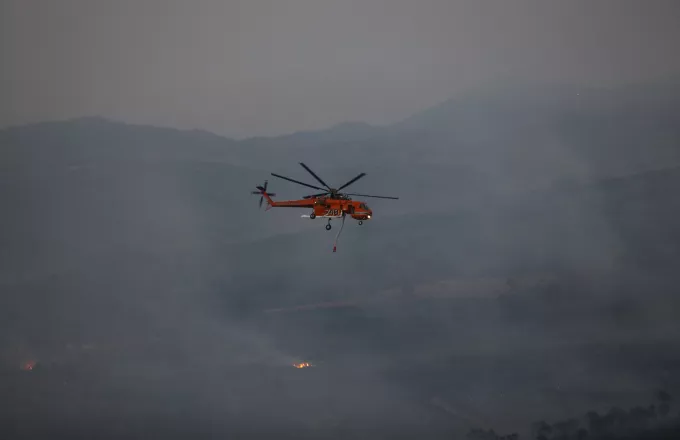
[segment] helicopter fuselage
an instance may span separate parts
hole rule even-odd
[[[338,218],[347,215],[356,220],[370,220],[373,214],[372,211],[365,202],[346,198],[340,198],[321,197],[317,198],[303,199],[294,200],[274,201],[268,198],[268,206],[273,207],[312,208],[312,214],[305,215],[306,218]]]

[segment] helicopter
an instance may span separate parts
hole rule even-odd
[[[302,208],[311,209],[311,213],[300,216],[308,219],[327,218],[326,230],[331,230],[331,220],[341,218],[343,227],[345,218],[348,215],[362,225],[364,221],[371,220],[373,213],[372,209],[364,201],[354,200],[349,196],[398,200],[398,197],[382,196],[340,192],[345,188],[364,177],[367,173],[361,173],[344,184],[336,188],[331,187],[306,165],[300,161],[301,166],[315,178],[323,187],[316,186],[271,172],[272,176],[313,189],[323,191],[319,193],[305,196],[300,199],[275,201],[271,197],[275,195],[267,191],[268,180],[263,185],[256,187],[258,191],[252,191],[253,195],[260,195],[260,208],[264,200],[268,201],[266,210],[273,207]]]

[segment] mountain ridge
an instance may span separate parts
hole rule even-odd
[[[104,122],[136,127],[150,127],[184,132],[203,133],[236,143],[247,143],[257,141],[296,137],[354,130],[367,130],[400,127],[408,127],[412,121],[437,111],[465,104],[471,100],[494,100],[502,96],[538,100],[543,95],[553,99],[569,97],[581,93],[585,94],[592,93],[605,96],[620,93],[651,97],[665,96],[670,99],[677,99],[680,95],[680,75],[670,75],[655,81],[638,82],[608,87],[596,86],[586,86],[575,84],[563,84],[524,82],[514,81],[510,83],[491,84],[484,88],[479,87],[467,92],[446,99],[392,123],[376,125],[361,121],[345,121],[336,123],[324,128],[261,136],[249,136],[237,139],[208,130],[195,128],[178,128],[153,124],[124,121],[98,115],[87,115],[5,126],[0,128],[0,132],[20,128],[29,128],[45,124],[83,122],[99,123]],[[676,96],[669,96],[669,91]]]

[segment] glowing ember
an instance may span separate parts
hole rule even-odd
[[[22,370],[27,371],[32,371],[34,368],[36,364],[36,362],[32,360],[30,360],[21,365]]]
[[[299,369],[312,367],[313,365],[307,362],[304,362],[300,363],[294,363],[293,365],[294,367]]]

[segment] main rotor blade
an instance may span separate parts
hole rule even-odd
[[[300,165],[308,171],[312,176],[316,178],[316,180],[330,190],[331,188],[319,177],[308,167],[304,164],[305,163],[300,162]]]
[[[360,173],[360,174],[340,187],[338,188],[338,192],[339,191],[353,183],[366,175],[365,173]]]
[[[283,176],[273,173],[270,174],[274,176],[295,183],[318,190],[325,191],[325,189],[302,182]]]
[[[306,196],[303,197],[303,199],[315,198],[323,196],[327,194],[328,194],[328,192],[324,192],[324,193],[315,194]]]
[[[355,196],[364,197],[378,198],[387,199],[391,199],[398,200],[399,198],[397,197],[383,196],[367,195],[363,194],[359,194],[345,193],[345,195]]]

